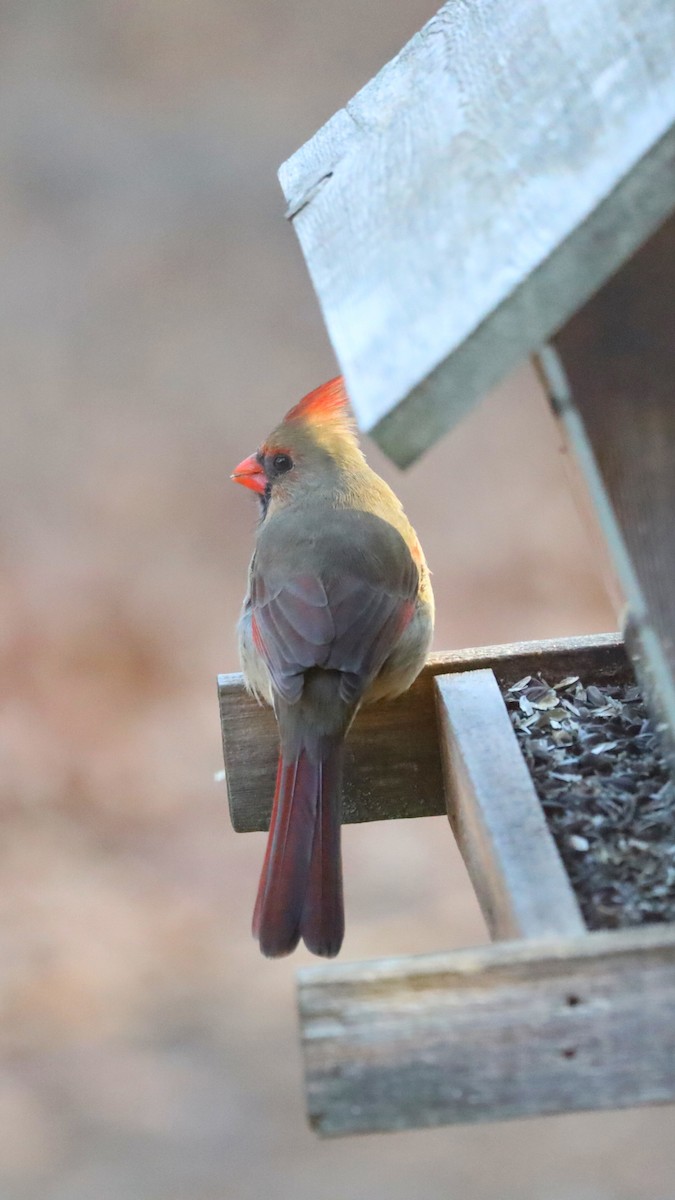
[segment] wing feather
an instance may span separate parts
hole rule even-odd
[[[367,513],[343,513],[333,514],[324,543],[326,550],[319,560],[324,565],[313,575],[306,564],[317,559],[313,541],[304,554],[302,541],[278,538],[273,546],[263,547],[254,560],[251,577],[251,606],[258,647],[268,667],[275,690],[291,704],[302,694],[302,674],[314,666],[343,673],[339,691],[346,702],[357,699],[377,675],[412,616],[419,585],[419,571],[403,538],[391,525]]]

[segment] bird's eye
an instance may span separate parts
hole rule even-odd
[[[293,461],[289,455],[284,453],[275,454],[272,460],[272,464],[275,474],[282,474],[287,472],[293,468]]]

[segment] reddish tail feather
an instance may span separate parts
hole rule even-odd
[[[302,749],[293,759],[280,755],[270,829],[253,918],[253,933],[259,940],[262,952],[271,958],[293,952],[301,936],[312,953],[329,957],[337,955],[343,939],[344,929],[340,837],[341,829],[340,797],[343,751],[342,742],[331,741],[315,756]]]

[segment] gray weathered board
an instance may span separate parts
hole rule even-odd
[[[658,926],[640,929],[590,933],[580,937],[500,943],[472,950],[365,963],[306,968],[299,973],[300,1014],[310,1121],[321,1135],[338,1135],[675,1101],[675,926]]]
[[[675,759],[675,220],[673,216],[621,270],[571,319],[540,358],[544,378],[565,437],[584,476],[595,511],[599,515],[628,607],[625,636],[644,690],[671,732],[671,750]]]
[[[494,671],[484,669],[440,675],[434,681],[448,815],[492,939],[580,935],[587,929],[568,877],[551,834],[527,766],[521,752]]]
[[[413,687],[397,700],[365,707],[357,717],[347,739],[344,788],[344,822],[354,822],[442,814],[446,812],[432,679],[438,674],[485,668],[493,669],[500,682],[513,683],[523,675],[541,671],[559,678],[569,673],[592,674],[594,681],[630,670],[619,634],[607,634],[458,651],[433,655]],[[276,723],[271,709],[258,704],[246,691],[240,674],[218,676],[224,756],[231,817],[234,829],[240,832],[268,829],[275,781],[278,746]]]
[[[440,436],[486,390],[545,341],[643,243],[675,206],[675,6],[672,0],[590,0],[573,6],[556,0],[451,0],[371,82],[281,168],[280,179],[330,336],[360,424],[399,465],[409,463]]]

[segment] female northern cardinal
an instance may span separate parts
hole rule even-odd
[[[329,957],[338,954],[344,933],[340,841],[341,817],[340,795],[344,737],[360,705],[407,690],[423,666],[433,630],[433,597],[424,556],[416,536],[392,490],[367,465],[350,422],[343,380],[337,377],[309,394],[288,413],[257,453],[239,464],[231,478],[259,494],[262,511],[239,630],[242,668],[249,691],[274,706],[280,734],[280,753],[270,830],[253,919],[253,931],[265,956],[290,954],[301,937],[312,952]]]

